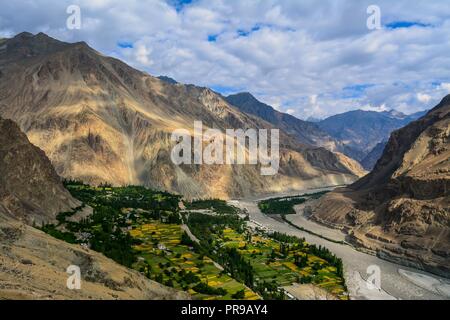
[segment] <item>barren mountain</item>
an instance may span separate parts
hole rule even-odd
[[[53,221],[58,213],[80,204],[64,188],[60,180],[43,151],[30,144],[26,137],[12,121],[0,119],[0,295],[0,299],[171,299],[187,297],[186,295],[153,282],[136,272],[121,266],[100,254],[87,249],[58,240],[32,227],[28,223],[37,223]],[[69,275],[65,270],[71,265],[79,266],[81,270],[81,290],[69,290],[66,285]]]
[[[169,83],[134,69],[119,60],[104,56],[91,48],[84,42],[71,44],[58,41],[41,33],[36,35],[23,33],[4,41],[0,47],[0,116],[14,120],[27,135],[31,142],[44,150],[60,176],[78,179],[94,184],[108,182],[117,185],[137,184],[180,193],[190,197],[204,197],[213,196],[227,198],[352,182],[364,172],[350,159],[335,154],[323,148],[300,143],[293,137],[281,130],[280,137],[280,170],[276,176],[261,176],[259,165],[189,165],[175,166],[170,159],[170,152],[174,145],[170,138],[174,129],[187,129],[192,133],[194,121],[202,121],[205,128],[225,129],[274,128],[271,124],[258,117],[247,115],[229,104],[219,95],[209,89],[188,85]]]
[[[327,194],[313,209],[313,218],[318,221],[347,231],[352,242],[358,245],[377,252],[382,257],[417,267],[449,277],[450,273],[450,94],[436,107],[425,116],[392,134],[385,148],[382,156],[371,173],[347,188]]]
[[[325,147],[333,151],[337,149],[335,141],[325,132],[319,128],[316,124],[306,121],[301,120],[289,114],[283,113],[276,110],[272,107],[257,100],[252,94],[245,92],[236,94],[230,95],[225,98],[230,104],[237,107],[241,111],[261,118],[295,137],[300,143]]]
[[[358,158],[359,154],[357,150],[345,143],[333,137],[313,122],[301,120],[289,114],[280,112],[276,110],[272,107],[257,100],[254,96],[249,93],[239,93],[225,98],[231,104],[243,112],[259,117],[286,132],[296,139],[299,143],[319,146],[336,153],[341,153],[353,159]],[[362,176],[364,173],[364,169],[358,169]]]
[[[344,153],[361,162],[378,144],[388,139],[392,132],[423,116],[426,112],[419,112],[414,114],[408,115],[398,112],[393,111],[385,112],[380,112],[357,110],[332,116],[317,123],[317,126],[346,147]]]
[[[369,171],[371,171],[375,166],[377,162],[381,157],[383,153],[385,147],[387,143],[387,140],[379,143],[361,160],[361,164],[363,168]]]
[[[39,225],[44,222],[52,221],[58,212],[68,211],[72,208],[80,205],[77,199],[72,198],[69,192],[64,188],[59,176],[55,172],[44,152],[30,143],[25,135],[13,121],[0,119],[0,203],[3,205],[4,213],[10,216],[24,221],[27,223],[35,223]]]

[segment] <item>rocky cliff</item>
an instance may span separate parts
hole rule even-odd
[[[0,202],[3,206],[4,212],[10,216],[24,221],[30,224],[35,223],[39,225],[52,221],[59,212],[67,211],[81,204],[75,200],[63,186],[60,178],[56,173],[44,152],[30,143],[25,135],[13,121],[0,118]]]

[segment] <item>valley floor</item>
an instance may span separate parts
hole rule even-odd
[[[275,231],[294,236],[305,238],[308,243],[325,246],[338,257],[342,259],[344,264],[346,281],[350,295],[352,299],[432,299],[450,299],[449,289],[450,281],[428,273],[399,265],[359,251],[348,245],[330,241],[323,238],[298,229],[279,219],[270,217],[262,213],[258,207],[258,201],[270,198],[266,197],[261,199],[247,199],[230,201],[234,205],[248,211],[252,222],[265,228],[269,231]],[[297,206],[297,215],[286,216],[289,221],[314,233],[339,242],[346,237],[338,230],[328,228],[305,218]],[[370,266],[379,266],[381,273],[381,290],[369,289],[366,282],[372,274]],[[302,192],[297,192],[296,195],[320,192],[324,188]],[[284,195],[276,195],[279,197]]]

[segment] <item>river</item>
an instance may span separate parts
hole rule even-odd
[[[303,238],[309,243],[324,246],[331,251],[343,261],[346,281],[351,299],[375,300],[380,299],[397,299],[418,300],[422,299],[433,300],[450,299],[450,281],[426,272],[399,265],[359,251],[348,245],[336,243],[297,229],[285,222],[264,215],[259,209],[257,204],[261,199],[230,200],[231,204],[248,211],[250,220],[265,227],[269,230],[283,233]],[[328,228],[309,220],[302,227],[315,233],[337,240],[343,237],[340,231]],[[325,190],[324,188],[295,193],[296,195],[319,192]],[[286,195],[274,195],[274,197],[281,197]],[[372,285],[372,283],[379,284],[379,287]],[[379,281],[374,280],[377,274]],[[295,223],[301,223],[301,219]],[[267,199],[271,197],[263,197]]]

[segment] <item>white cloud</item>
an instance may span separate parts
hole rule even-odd
[[[392,110],[388,108],[387,108],[385,104],[383,104],[379,106],[373,106],[369,105],[363,106],[362,105],[361,110],[369,111],[382,112]]]
[[[145,66],[150,66],[154,63],[153,62],[150,57],[151,52],[152,50],[147,48],[144,44],[139,43],[139,44],[136,45],[134,54],[137,61],[141,64]]]
[[[420,102],[424,103],[428,103],[432,98],[430,95],[423,93],[419,93],[417,94],[417,98]]]
[[[450,92],[450,83],[442,83],[440,86],[441,89],[447,91],[449,94]]]
[[[369,108],[374,110],[395,109],[408,113],[431,107],[450,91],[450,7],[445,0],[411,2],[407,0],[379,0],[383,23],[395,21],[418,21],[430,24],[434,27],[370,31],[366,27],[367,7],[372,1],[325,0],[321,1],[275,0],[240,1],[236,0],[197,0],[179,10],[164,0],[57,0],[2,1],[0,16],[0,35],[10,35],[24,31],[36,32],[43,31],[66,42],[84,40],[101,52],[112,55],[155,75],[165,74],[183,82],[252,92],[264,102],[303,118],[310,116],[321,117],[354,109]],[[82,30],[65,30],[65,8],[72,3],[80,5],[82,14]],[[118,48],[118,41],[134,43],[134,48]]]

